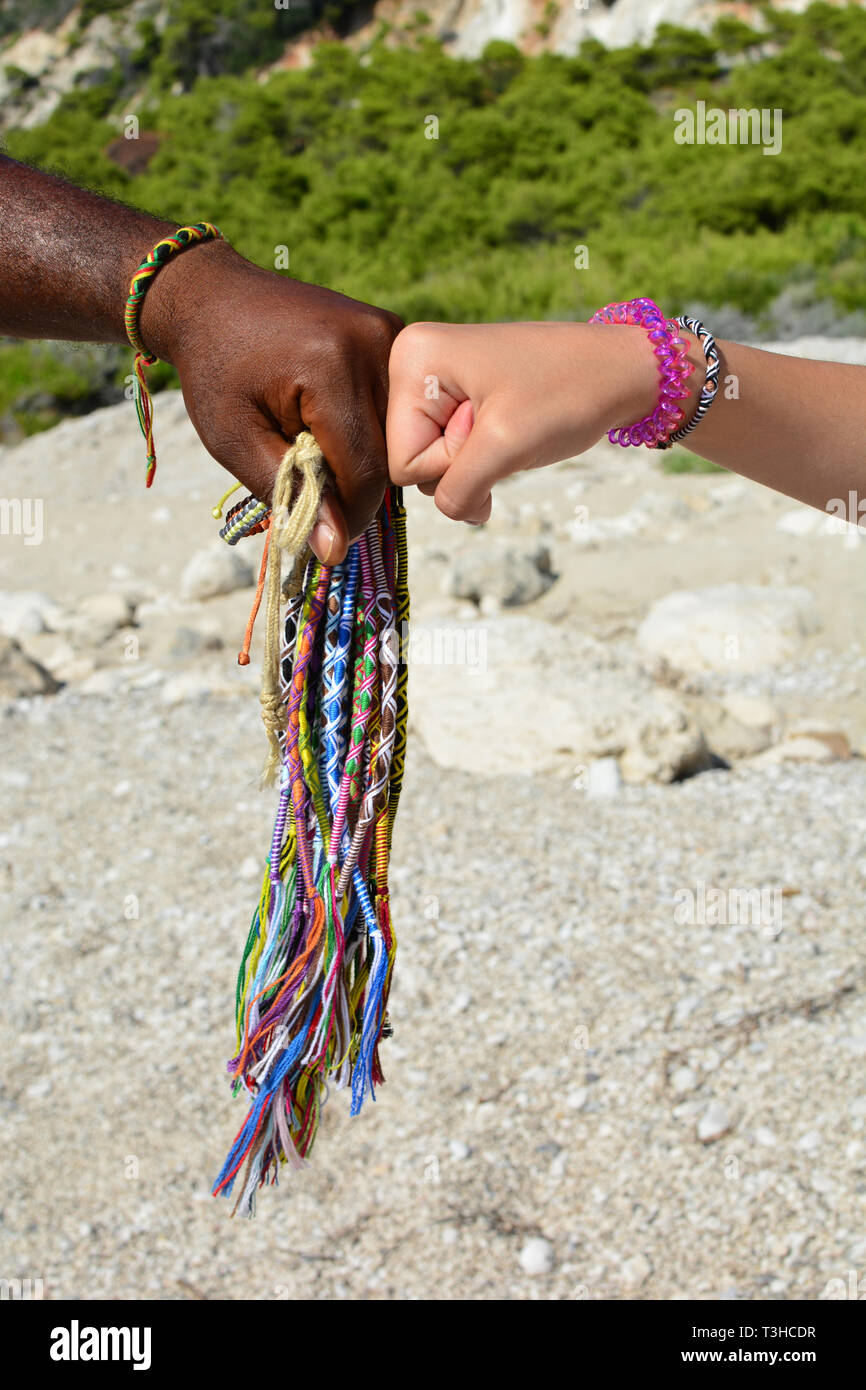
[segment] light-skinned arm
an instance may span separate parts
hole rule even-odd
[[[498,480],[521,469],[539,467],[583,452],[615,427],[631,424],[651,412],[657,400],[658,372],[645,331],[625,324],[525,323],[490,325],[419,323],[407,326],[394,342],[390,362],[391,391],[387,428],[391,480],[400,485],[418,484],[448,517],[482,523],[490,514],[492,490]],[[866,496],[866,367],[799,359],[717,340],[721,361],[719,394],[703,420],[679,446],[822,510],[833,497]],[[691,399],[681,403],[688,418],[693,414],[705,375],[705,358],[696,337],[684,334],[690,343]]]

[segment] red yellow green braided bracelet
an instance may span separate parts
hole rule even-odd
[[[203,222],[181,227],[172,235],[160,240],[148,253],[133,275],[125,310],[124,320],[127,336],[136,354],[133,366],[133,397],[140,426],[147,448],[146,486],[151,487],[155,475],[156,459],[153,435],[152,402],[143,370],[158,361],[157,357],[149,352],[141,337],[139,320],[142,302],[153,278],[172,256],[199,242],[215,239],[223,239],[220,230],[211,223]]]

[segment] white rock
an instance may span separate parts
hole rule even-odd
[[[519,1256],[520,1264],[525,1273],[534,1276],[550,1273],[553,1269],[555,1261],[553,1247],[549,1241],[540,1237],[528,1240],[524,1245]]]
[[[718,505],[724,505],[738,502],[746,496],[747,484],[739,477],[730,477],[722,479],[707,489],[707,496]]]
[[[260,861],[250,854],[242,862],[239,869],[239,876],[246,880],[251,880],[259,877],[261,869]]]
[[[765,1126],[758,1126],[755,1131],[755,1140],[764,1147],[771,1148],[777,1146],[777,1136],[772,1130]]]
[[[775,766],[787,762],[806,762],[829,763],[849,756],[850,748],[847,738],[842,732],[828,732],[821,734],[808,735],[804,734],[788,735],[780,742],[749,760],[751,766]]]
[[[674,521],[685,522],[693,517],[693,509],[686,500],[672,491],[665,490],[645,493],[629,511],[614,516],[597,517],[589,513],[585,506],[579,505],[574,509],[575,517],[565,526],[565,532],[571,540],[581,546],[593,549],[605,544],[640,536],[651,530],[656,533]]]
[[[81,637],[97,643],[103,642],[119,629],[128,626],[133,616],[133,610],[128,600],[124,595],[116,593],[103,593],[86,597],[77,604],[74,616],[69,626],[71,630]]]
[[[49,1077],[44,1077],[28,1085],[25,1089],[25,1093],[29,1099],[40,1100],[47,1098],[53,1092],[53,1080]]]
[[[618,759],[611,757],[592,760],[588,769],[587,794],[592,798],[614,796],[619,792],[622,782],[619,766]]]
[[[28,656],[44,665],[57,680],[64,682],[82,679],[93,670],[93,664],[90,659],[79,655],[68,641],[52,633],[44,632],[24,639],[23,644]]]
[[[684,1066],[675,1069],[670,1078],[672,1088],[676,1094],[684,1095],[694,1090],[698,1082],[698,1076],[691,1068]]]
[[[451,1141],[449,1146],[451,1157],[456,1161],[465,1161],[470,1155],[470,1151],[469,1146],[464,1142],[456,1139]]]
[[[800,587],[776,588],[729,583],[704,589],[675,591],[653,604],[636,637],[641,650],[665,660],[672,668],[685,672],[720,670],[751,672],[790,661],[800,654],[805,637],[819,629],[820,621],[810,591]]]
[[[467,599],[479,604],[485,603],[486,612],[490,614],[490,599],[506,607],[525,604],[540,596],[554,582],[548,548],[543,542],[527,543],[508,541],[480,532],[457,549],[443,581],[443,591],[453,597]]]
[[[481,775],[551,773],[567,776],[584,790],[588,769],[595,759],[617,758],[623,781],[669,780],[709,766],[709,754],[701,731],[682,698],[672,690],[657,687],[629,656],[614,659],[604,645],[566,628],[511,613],[498,619],[468,624],[446,618],[413,623],[407,650],[410,679],[410,718],[436,763]]]
[[[720,1101],[712,1101],[697,1121],[697,1137],[702,1143],[707,1144],[714,1142],[730,1131],[733,1125],[733,1121],[726,1107]]]
[[[47,669],[27,655],[14,639],[0,635],[0,699],[12,699],[52,693],[58,689],[57,683]]]
[[[727,707],[712,700],[701,700],[698,710],[698,717],[706,739],[713,752],[729,762],[755,756],[767,748],[771,742],[772,732],[771,727],[755,727],[744,724],[729,711]]]
[[[128,668],[120,667],[106,667],[95,670],[81,682],[79,689],[82,694],[109,698],[128,689],[133,672]]]
[[[803,1134],[797,1141],[797,1147],[805,1152],[814,1152],[821,1146],[822,1140],[822,1136],[818,1130],[810,1130]]]
[[[707,769],[711,764],[710,753],[702,731],[682,699],[672,690],[652,687],[641,696],[639,706],[622,726],[621,735],[624,745],[618,764],[624,781],[634,783],[654,780],[667,783]],[[620,690],[620,704],[628,696]]]
[[[762,730],[771,727],[777,723],[779,718],[778,712],[770,702],[760,697],[751,696],[738,692],[731,692],[721,698],[722,707],[745,727]]]
[[[47,596],[35,591],[2,591],[0,595],[0,634],[17,639],[55,629],[55,625],[61,614],[60,606]]]
[[[218,672],[204,669],[195,669],[178,674],[166,681],[162,688],[161,698],[164,703],[170,705],[212,697],[248,696],[251,689],[250,679],[238,678],[232,680]]]
[[[674,1025],[678,1026],[684,1022],[700,1007],[702,1000],[699,995],[692,994],[686,995],[679,999],[674,1007],[673,1021]]]
[[[30,773],[23,769],[15,768],[8,768],[0,770],[0,779],[3,785],[11,789],[24,790],[30,787],[32,780]]]
[[[582,1110],[588,1099],[588,1087],[581,1087],[570,1089],[565,1098],[565,1102],[568,1108],[577,1111]]]
[[[187,601],[199,601],[245,588],[256,583],[252,566],[237,549],[218,541],[193,555],[185,567],[180,580],[180,597]]]
[[[851,749],[849,739],[845,733],[831,725],[812,720],[805,720],[792,724],[786,732],[786,740],[794,740],[803,738],[823,743],[834,757],[844,759],[850,757]]]
[[[674,1107],[672,1113],[675,1119],[684,1121],[687,1120],[693,1120],[701,1113],[704,1103],[701,1099],[693,1098],[682,1102]]]
[[[788,534],[799,537],[825,531],[827,518],[815,509],[802,506],[795,509],[787,511],[776,521],[776,530]]]
[[[620,1273],[621,1281],[627,1288],[634,1289],[641,1287],[649,1277],[652,1272],[652,1266],[644,1254],[640,1253],[628,1259],[622,1264]]]
[[[565,1175],[567,1164],[567,1153],[563,1150],[552,1159],[549,1169],[549,1175],[552,1179],[557,1181]]]
[[[776,530],[798,537],[809,536],[836,538],[843,535],[848,544],[856,545],[863,537],[863,533],[855,521],[851,521],[835,513],[823,513],[815,509],[804,507],[784,513],[776,523]]]
[[[837,1183],[828,1175],[819,1171],[816,1171],[811,1174],[810,1184],[813,1190],[822,1195],[827,1195],[836,1191]]]

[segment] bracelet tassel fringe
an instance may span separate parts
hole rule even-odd
[[[406,744],[407,675],[402,642],[409,616],[405,514],[399,490],[391,488],[378,515],[341,564],[326,567],[313,557],[296,562],[281,623],[276,700],[263,694],[263,714],[278,764],[279,798],[264,882],[243,953],[236,993],[237,1052],[228,1065],[234,1092],[247,1091],[251,1106],[213,1188],[214,1196],[239,1188],[234,1210],[251,1216],[259,1186],[277,1181],[281,1165],[302,1166],[312,1147],[329,1087],[350,1087],[352,1115],[384,1080],[378,1045],[389,1032],[387,1007],[397,942],[390,913],[387,871],[392,832],[402,783]],[[281,581],[269,586],[268,641],[285,590]],[[272,529],[270,566],[279,551]],[[280,514],[275,488],[273,514]]]

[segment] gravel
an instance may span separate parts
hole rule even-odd
[[[257,890],[248,862],[266,851],[273,802],[255,789],[263,742],[254,699],[222,697],[165,706],[145,688],[92,699],[69,688],[53,698],[20,701],[2,717],[4,825],[0,840],[4,1175],[0,1265],[6,1277],[42,1277],[47,1297],[146,1299],[667,1299],[678,1298],[809,1299],[866,1262],[866,1105],[858,1098],[866,1043],[861,909],[866,878],[866,782],[862,761],[709,772],[678,785],[625,786],[603,798],[546,778],[480,778],[436,767],[413,747],[393,852],[393,907],[400,943],[393,998],[394,1038],[383,1047],[387,1084],[358,1120],[349,1120],[347,1096],[332,1094],[309,1167],[261,1194],[254,1222],[229,1221],[230,1204],[210,1198],[209,1187],[243,1115],[223,1074],[230,1050],[234,977]],[[675,893],[702,883],[728,890],[779,889],[782,926],[689,924],[675,917]],[[725,1112],[714,1142],[702,1142],[700,1124]]]

